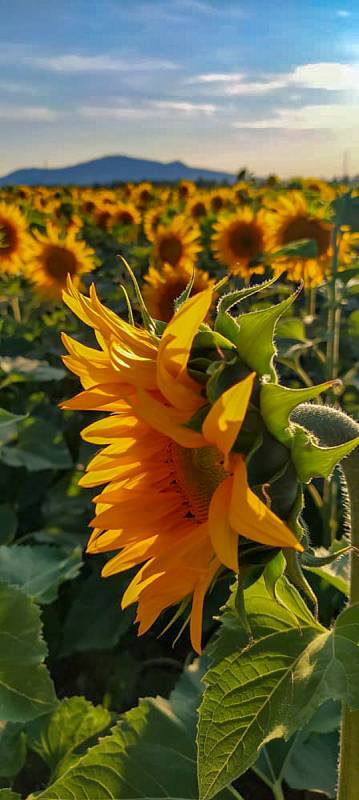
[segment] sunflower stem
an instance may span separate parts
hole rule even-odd
[[[317,436],[322,445],[333,446],[359,435],[359,424],[339,410],[328,406],[320,406],[304,404],[296,409],[292,416],[293,420],[298,422]],[[358,793],[359,733],[359,711],[351,711],[347,705],[343,704],[342,712],[337,800],[357,800]],[[358,490],[359,480],[359,448],[355,449],[341,464],[345,480],[348,504],[347,508],[350,526],[352,548],[351,553],[349,606],[359,602],[359,494]]]

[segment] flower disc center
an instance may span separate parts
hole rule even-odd
[[[189,511],[199,523],[207,521],[210,501],[217,487],[229,475],[223,465],[223,455],[213,446],[190,449],[171,442],[171,454],[174,470],[176,483],[182,494],[188,503]]]

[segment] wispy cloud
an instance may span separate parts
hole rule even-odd
[[[16,47],[9,46],[0,53],[0,63],[21,63],[34,68],[61,73],[131,72],[135,71],[166,70],[177,70],[177,64],[170,60],[158,58],[126,57],[119,57],[109,54],[86,55],[75,53],[60,54],[53,56],[41,56]]]
[[[300,87],[304,89],[320,89],[326,91],[358,91],[359,83],[359,63],[346,64],[335,62],[320,62],[299,65],[289,72],[272,75],[260,80],[256,79],[250,79],[248,75],[237,73],[205,73],[190,78],[188,82],[192,83],[212,85],[214,93],[221,93],[229,96],[244,95],[263,95],[288,87]],[[217,85],[221,86],[217,91]]]
[[[339,9],[336,11],[336,15],[339,17],[343,18],[347,18],[351,16],[351,12],[345,9]]]
[[[307,105],[300,108],[284,108],[276,110],[272,117],[260,119],[240,121],[233,122],[234,127],[242,129],[276,129],[299,130],[317,130],[328,129],[332,130],[351,129],[357,127],[357,121],[359,114],[359,104],[346,103],[348,104]]]
[[[109,106],[82,106],[79,110],[80,115],[88,118],[121,120],[122,119],[141,119],[153,117],[160,115],[174,115],[172,114],[191,116],[200,114],[208,116],[214,114],[218,108],[213,104],[195,103],[184,101],[160,100],[148,101],[145,105],[139,106],[122,105],[120,104]]]
[[[215,113],[217,107],[213,104],[194,103],[186,101],[170,101],[160,100],[152,102],[153,107],[160,109],[187,114],[192,114],[203,113],[207,115]]]
[[[11,121],[44,122],[54,122],[58,117],[58,113],[45,107],[37,106],[19,106],[19,107],[7,105],[0,105],[0,119]]]

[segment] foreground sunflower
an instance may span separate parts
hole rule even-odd
[[[78,228],[71,226],[66,233],[62,233],[61,229],[49,222],[44,234],[38,230],[34,231],[34,236],[31,246],[31,254],[26,267],[27,276],[41,294],[53,299],[60,298],[66,283],[67,274],[71,276],[75,284],[79,283],[81,274],[92,271],[95,267],[94,251],[88,247],[84,241],[77,240]]]
[[[264,213],[261,211],[255,214],[250,207],[246,206],[234,215],[224,215],[214,224],[214,233],[212,237],[212,249],[217,260],[226,266],[234,274],[247,277],[254,272],[263,272],[263,266],[251,266],[251,262],[263,254],[266,246]]]
[[[188,218],[178,215],[168,223],[164,224],[159,224],[153,236],[153,260],[156,266],[161,267],[167,264],[176,268],[192,268],[196,257],[201,248],[199,241],[199,230]]]
[[[150,314],[156,319],[168,322],[173,315],[175,302],[185,290],[191,279],[191,271],[185,268],[180,269],[172,267],[168,264],[165,264],[160,271],[150,266],[148,272],[144,277],[143,296]],[[214,286],[215,281],[210,278],[208,272],[201,270],[195,270],[192,291],[193,295],[203,290]]]
[[[273,547],[302,548],[292,531],[248,485],[246,459],[235,446],[253,392],[255,373],[248,369],[211,404],[206,396],[203,381],[195,380],[188,367],[197,333],[201,330],[213,300],[213,289],[207,289],[186,300],[174,315],[161,336],[127,323],[100,303],[93,285],[89,297],[81,296],[70,279],[63,299],[73,312],[94,330],[100,349],[87,347],[64,334],[63,341],[70,355],[63,357],[66,364],[80,379],[85,391],[63,404],[63,408],[106,412],[105,417],[87,427],[82,433],[83,439],[104,447],[90,462],[80,484],[87,487],[104,486],[96,498],[96,514],[91,524],[94,529],[88,545],[90,553],[120,551],[106,563],[102,575],[109,576],[134,567],[139,568],[121,600],[123,609],[136,602],[140,634],[146,632],[165,609],[179,603],[182,609],[191,603],[190,623],[191,641],[196,652],[201,650],[202,609],[206,593],[222,570],[227,568],[237,573],[239,536]],[[201,417],[199,431],[187,425],[193,415]],[[236,348],[229,351],[233,362]]]
[[[22,270],[28,254],[30,238],[28,234],[26,218],[16,206],[0,202],[0,273],[15,273]]]

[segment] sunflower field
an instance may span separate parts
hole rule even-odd
[[[261,181],[242,174],[234,185],[139,183],[102,188],[7,186],[0,195],[0,800],[161,800],[271,800],[306,800],[317,797],[357,800],[359,783],[359,374],[359,189],[353,184],[300,178],[284,183],[275,176]]]

